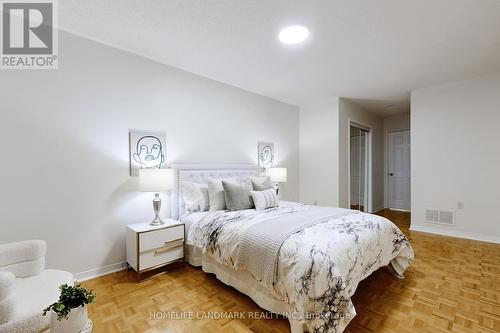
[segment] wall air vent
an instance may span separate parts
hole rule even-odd
[[[450,211],[439,211],[439,223],[443,224],[452,225],[454,224],[454,213]]]
[[[427,209],[426,212],[426,222],[447,225],[454,225],[454,213],[453,211],[449,211],[434,209]]]
[[[439,210],[431,209],[427,209],[426,212],[426,221],[428,222],[435,223],[439,223]]]

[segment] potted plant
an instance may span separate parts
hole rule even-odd
[[[49,312],[51,312],[51,324],[50,329],[51,333],[78,333],[86,326],[88,321],[87,304],[94,303],[96,295],[92,290],[86,290],[78,284],[74,286],[70,286],[64,284],[59,287],[61,293],[58,301],[50,305],[42,311],[44,316]]]

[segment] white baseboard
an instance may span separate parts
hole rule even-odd
[[[386,208],[383,207],[379,207],[372,209],[372,214],[383,210]]]
[[[391,208],[387,208],[392,211],[403,212],[411,212],[411,210],[401,209]]]
[[[88,280],[95,278],[112,273],[126,269],[126,262],[121,262],[109,265],[78,273],[75,274],[75,277],[78,282],[80,282]]]
[[[459,230],[443,227],[430,226],[424,225],[412,225],[410,226],[410,230],[413,231],[423,232],[453,237],[458,238],[467,239],[486,242],[500,244],[500,236],[480,234],[461,231]]]

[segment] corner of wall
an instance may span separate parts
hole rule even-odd
[[[338,125],[339,97],[330,97],[300,106],[299,117],[299,148],[300,152],[299,169],[299,200],[304,203],[325,205],[338,206]]]

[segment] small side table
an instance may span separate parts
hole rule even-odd
[[[165,224],[160,226],[152,226],[147,223],[141,223],[128,225],[126,230],[126,242],[127,262],[137,273],[137,280],[141,280],[141,274],[170,264],[176,262],[184,262],[185,225],[181,222],[171,219],[167,219]]]

